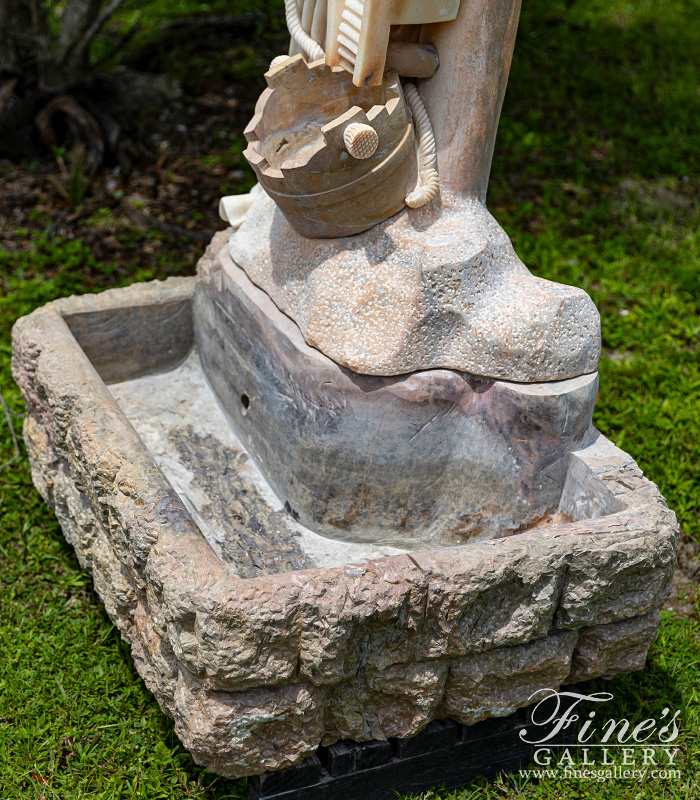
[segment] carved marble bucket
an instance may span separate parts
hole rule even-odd
[[[341,68],[329,67],[320,61],[308,64],[299,55],[270,70],[266,75],[268,86],[259,99],[255,115],[245,132],[249,144],[245,153],[265,191],[274,199],[292,226],[302,235],[312,238],[334,238],[360,233],[391,217],[403,207],[406,195],[416,186],[417,162],[414,129],[397,73],[388,73],[380,86],[359,88],[353,85],[351,75]],[[378,135],[378,146],[373,155],[362,159],[353,157],[345,147],[344,132],[353,123],[371,126]]]

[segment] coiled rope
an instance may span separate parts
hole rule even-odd
[[[299,14],[296,0],[285,0],[285,9],[287,25],[290,35],[299,48],[313,61],[325,58],[325,52],[317,42],[303,29]]]
[[[405,84],[404,93],[413,118],[418,144],[417,149],[418,153],[419,169],[418,181],[415,188],[405,199],[406,205],[411,208],[419,208],[434,200],[439,190],[439,178],[436,168],[436,144],[431,122],[424,104],[417,88],[414,84]]]

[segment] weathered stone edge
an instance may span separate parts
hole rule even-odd
[[[468,659],[502,648],[534,647],[570,632],[567,647],[577,680],[600,672],[601,658],[586,670],[573,640],[596,638],[587,627],[636,625],[636,651],[646,653],[657,610],[668,595],[678,539],[677,523],[653,484],[645,480],[632,460],[611,445],[603,480],[628,508],[607,517],[482,544],[387,558],[359,565],[243,580],[227,574],[74,339],[61,316],[76,306],[60,300],[17,322],[13,370],[29,409],[25,432],[36,485],[57,514],[83,565],[91,571],[109,614],[131,645],[138,668],[166,712],[175,717],[178,733],[200,762],[227,775],[251,774],[296,763],[324,740],[414,734],[433,717],[449,715],[471,722],[508,707],[497,702],[479,711],[469,701],[475,690],[458,689]],[[135,302],[158,303],[165,285],[149,285],[143,294],[129,289]],[[132,302],[119,290],[97,296],[100,306]],[[360,699],[369,712],[354,720],[351,711]],[[191,294],[195,281],[178,284],[177,291]],[[606,667],[613,674],[628,652]],[[615,627],[617,645],[630,636]],[[511,697],[508,702],[523,705],[527,697]],[[89,312],[90,299],[82,298],[80,307]]]

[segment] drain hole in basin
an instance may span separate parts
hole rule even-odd
[[[245,416],[248,412],[251,403],[251,399],[249,395],[245,392],[241,394],[241,407],[242,415]]]

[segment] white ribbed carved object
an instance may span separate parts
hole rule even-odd
[[[353,80],[356,86],[374,86],[380,84],[385,70],[392,26],[407,25],[419,25],[451,21],[455,19],[459,10],[460,0],[328,0],[328,26],[326,38],[326,60],[329,65],[342,67],[353,75]]]
[[[347,150],[354,158],[362,160],[369,158],[376,152],[379,142],[379,138],[377,132],[369,125],[361,123],[353,123],[345,129],[343,140]]]

